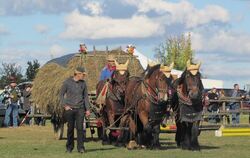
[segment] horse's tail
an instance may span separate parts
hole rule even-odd
[[[51,122],[53,126],[54,132],[57,133],[61,127],[62,124],[64,124],[64,120],[62,116],[54,112],[51,116]]]

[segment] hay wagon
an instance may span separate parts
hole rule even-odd
[[[97,51],[94,46],[94,50],[87,53],[88,54],[78,53],[70,54],[57,58],[53,59],[48,62],[42,67],[40,68],[38,73],[33,83],[32,99],[37,106],[45,113],[53,115],[55,114],[59,117],[62,118],[63,109],[60,105],[59,97],[59,92],[63,82],[68,77],[73,75],[74,69],[79,66],[84,66],[86,70],[87,74],[86,80],[90,99],[91,107],[91,117],[88,121],[88,125],[93,133],[94,128],[100,126],[100,122],[98,120],[98,114],[97,109],[95,103],[96,95],[96,86],[99,81],[101,71],[106,64],[106,58],[110,55],[114,56],[119,63],[125,63],[129,59],[130,61],[128,67],[129,72],[133,76],[139,76],[144,71],[142,66],[136,56],[131,55],[121,49],[121,48],[109,51],[107,48],[105,51]],[[58,137],[61,138],[63,134],[62,130],[54,130],[58,132]]]

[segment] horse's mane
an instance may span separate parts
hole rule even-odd
[[[155,70],[160,69],[160,64],[158,64],[150,68],[147,68],[147,71],[144,72],[145,76],[146,74],[145,78],[149,78],[153,73]]]

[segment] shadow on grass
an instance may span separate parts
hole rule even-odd
[[[5,137],[0,137],[0,139],[5,139]]]
[[[209,146],[201,145],[201,150],[211,150],[220,149],[220,147],[214,146]]]
[[[105,148],[91,149],[86,149],[87,152],[91,152],[102,151],[110,150],[119,149],[119,148],[112,147],[110,148]]]
[[[95,142],[102,141],[98,138],[87,138],[86,137],[85,142]],[[64,137],[59,140],[67,140],[67,137]],[[74,138],[74,140],[77,140],[77,138]]]

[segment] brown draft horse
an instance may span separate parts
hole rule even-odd
[[[176,124],[177,128],[176,135],[175,139],[178,147],[180,147],[185,150],[185,149],[190,150],[200,150],[200,147],[198,142],[199,130],[199,124],[202,119],[202,112],[203,108],[202,99],[202,93],[204,89],[203,86],[201,79],[201,75],[198,71],[196,74],[192,74],[189,70],[185,70],[179,79],[176,80],[174,84],[177,92],[175,96],[173,96],[177,99],[173,99],[172,106],[173,110],[176,114]]]
[[[168,85],[166,77],[162,71],[160,71],[160,65],[156,65],[146,70],[143,78],[134,77],[129,79],[125,93],[125,97],[126,115],[122,119],[120,127],[124,127],[129,126],[130,131],[130,135],[127,131],[123,131],[121,137],[118,139],[123,143],[128,143],[126,136],[128,137],[128,135],[130,140],[136,140],[137,144],[151,148],[156,148],[160,147],[159,138],[160,128],[160,124],[166,111],[166,107],[168,99],[168,91],[169,85]]]
[[[101,137],[102,139],[102,143],[105,144],[109,143],[110,144],[114,142],[119,133],[114,130],[110,130],[109,137],[107,136],[105,128],[109,126],[115,127],[119,127],[120,120],[117,120],[123,112],[124,110],[124,106],[125,90],[127,82],[129,78],[129,72],[126,70],[123,75],[117,70],[113,72],[113,73],[110,80],[108,81],[99,81],[99,82],[96,87],[96,92],[97,96],[99,95],[102,89],[105,84],[105,82],[109,82],[108,90],[107,95],[105,101],[105,105],[103,105],[102,110],[101,108],[100,114],[102,117],[103,133]]]

